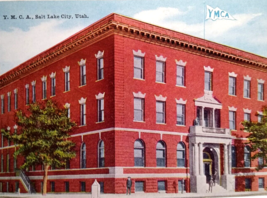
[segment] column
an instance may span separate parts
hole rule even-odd
[[[227,150],[227,146],[228,145],[224,144],[224,175],[227,175],[228,173],[228,159]]]
[[[202,121],[202,126],[204,127],[205,126],[204,121],[204,107],[202,107],[202,113],[201,117]]]
[[[203,173],[203,150],[202,143],[199,143],[199,164],[200,174],[202,177]]]
[[[215,128],[215,109],[213,109],[213,128]]]
[[[232,146],[231,144],[228,144],[228,174],[230,174],[231,176],[232,172],[231,174],[232,168],[232,148],[231,150]]]
[[[195,170],[195,174],[196,176],[199,175],[199,170],[198,155],[198,147],[197,143],[194,143],[194,147],[195,151],[194,154],[195,152],[194,158],[195,164],[194,162]]]

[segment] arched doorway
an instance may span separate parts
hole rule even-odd
[[[214,174],[217,174],[217,164],[219,163],[215,163],[217,158],[215,157],[216,153],[212,147],[206,147],[203,151],[203,167],[204,174],[206,177],[206,182],[208,183]]]

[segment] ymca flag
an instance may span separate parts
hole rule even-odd
[[[216,7],[215,9],[208,5],[207,4],[206,20],[210,19],[214,21],[218,19],[221,20],[236,20],[235,18],[231,16],[228,12],[220,9],[221,8]]]

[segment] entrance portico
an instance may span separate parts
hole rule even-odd
[[[190,166],[190,186],[192,192],[201,193],[205,193],[206,191],[207,182],[211,177],[215,175],[217,185],[220,185],[228,191],[234,191],[234,177],[231,173],[231,151],[232,137],[229,129],[225,129],[219,128],[219,119],[216,120],[215,111],[222,108],[222,104],[212,97],[212,92],[208,91],[207,93],[205,90],[205,95],[200,98],[195,100],[195,104],[198,108],[202,110],[201,114],[197,110],[197,116],[200,122],[196,121],[194,126],[190,126],[189,142],[189,146],[190,156],[189,160]],[[209,109],[206,114],[211,113],[210,115],[206,116],[205,115],[205,109]],[[221,165],[222,159],[224,163],[222,167]],[[220,117],[219,112],[217,117]],[[223,171],[220,170],[223,168]]]

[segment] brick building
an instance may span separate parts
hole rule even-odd
[[[223,191],[243,191],[248,190],[257,191],[266,188],[267,173],[265,169],[255,173],[255,166],[262,161],[250,160],[250,148],[244,144],[248,133],[240,130],[243,119],[256,121],[261,119],[261,107],[266,104],[267,59],[250,53],[139,21],[116,14],[110,14],[53,47],[41,53],[4,74],[0,78],[1,111],[0,118],[0,128],[8,127],[10,131],[18,130],[13,118],[16,109],[26,109],[28,104],[37,101],[51,99],[58,101],[68,109],[70,118],[80,126],[71,135],[71,139],[76,143],[77,155],[65,168],[49,170],[48,185],[48,192],[91,192],[91,186],[95,179],[100,183],[102,193],[126,193],[126,177],[131,176],[133,182],[132,192],[142,191],[147,192],[165,191],[169,193],[186,192],[205,192],[205,184],[211,175],[216,175],[217,186]],[[14,161],[13,154],[15,149],[14,145],[1,136],[1,149],[0,191],[5,192],[14,192],[19,186],[22,192],[26,192],[30,189],[22,177],[27,176],[36,192],[41,192],[43,173],[41,165],[37,165],[22,173],[15,171],[25,159],[19,158]]]

